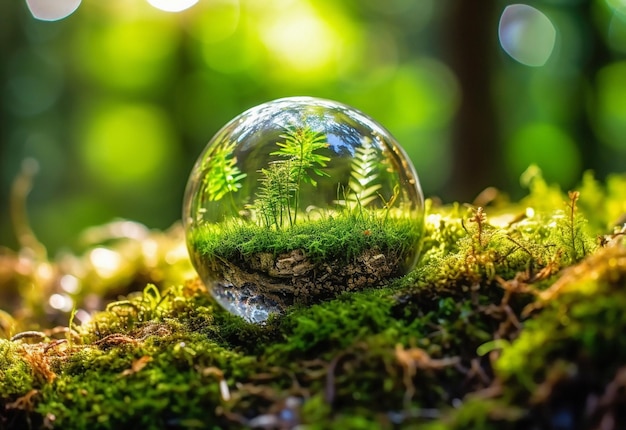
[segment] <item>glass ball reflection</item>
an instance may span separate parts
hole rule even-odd
[[[185,193],[183,215],[188,249],[193,263],[200,276],[218,302],[231,312],[253,322],[262,322],[272,313],[279,313],[293,305],[308,305],[344,292],[383,285],[391,279],[405,274],[415,266],[419,253],[424,223],[424,203],[418,177],[410,160],[388,131],[359,111],[337,102],[309,97],[292,97],[265,103],[243,113],[224,126],[206,146],[192,170]]]

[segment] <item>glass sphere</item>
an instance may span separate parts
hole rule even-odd
[[[418,178],[411,161],[389,132],[363,113],[337,102],[309,97],[292,97],[265,103],[243,113],[224,126],[206,146],[192,170],[185,193],[183,213],[187,244],[192,263],[216,300],[229,311],[253,322],[262,322],[272,313],[279,313],[293,305],[308,305],[344,292],[379,286],[413,269],[418,258],[424,225],[424,201]]]

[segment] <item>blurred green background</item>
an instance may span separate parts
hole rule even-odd
[[[334,99],[353,106],[372,116],[392,132],[414,161],[426,195],[468,202],[490,184],[517,196],[522,192],[517,179],[531,162],[540,165],[547,179],[572,188],[585,170],[593,169],[599,177],[626,168],[626,0],[550,0],[526,2],[534,8],[507,9],[511,2],[491,0],[203,0],[178,14],[159,10],[144,0],[86,0],[68,17],[51,23],[34,18],[24,0],[3,0],[0,9],[0,244],[15,247],[8,207],[10,189],[24,159],[37,159],[39,168],[29,200],[30,223],[41,240],[53,250],[75,244],[77,233],[86,227],[121,217],[139,221],[152,228],[166,228],[180,217],[182,195],[190,168],[206,143],[222,125],[249,107],[278,97],[308,95]]]

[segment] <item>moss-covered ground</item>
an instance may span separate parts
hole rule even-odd
[[[84,289],[72,295],[80,309],[94,291],[106,298],[112,291],[126,293],[87,320],[78,312],[53,314],[44,303],[68,270],[66,263],[31,257],[31,268],[2,272],[3,298],[19,294],[22,298],[0,315],[0,428],[118,429],[205,428],[417,428],[430,430],[459,429],[626,429],[626,251],[624,219],[626,212],[626,176],[612,176],[602,185],[586,174],[578,190],[566,193],[546,183],[531,169],[524,178],[530,193],[517,203],[498,197],[480,207],[456,204],[443,206],[428,205],[422,258],[415,271],[383,288],[345,294],[312,306],[294,308],[262,325],[248,323],[219,309],[202,284],[185,273],[187,265],[166,252],[178,242],[167,240],[160,251],[158,231],[140,241],[152,240],[155,253],[148,264],[145,245],[128,250],[128,242],[97,246],[99,250],[124,254],[137,270],[102,274],[83,266]],[[3,261],[19,264],[21,259],[5,252]],[[48,267],[50,276],[43,277],[41,267]],[[79,256],[73,260],[78,266],[86,260]]]
[[[324,216],[319,219],[303,220],[298,224],[280,229],[269,228],[252,223],[230,222],[200,226],[192,235],[191,247],[196,250],[200,257],[211,262],[249,257],[258,253],[268,252],[276,255],[302,249],[310,259],[316,262],[328,260],[339,260],[348,261],[360,255],[368,249],[377,248],[383,252],[394,250],[398,255],[414,254],[422,233],[421,220],[406,216],[402,218],[386,216],[384,211],[380,214],[366,209],[350,211],[347,210]]]

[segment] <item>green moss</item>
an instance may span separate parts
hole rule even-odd
[[[619,424],[626,422],[623,411],[626,355],[626,253],[622,230],[612,228],[626,201],[624,177],[614,177],[604,187],[587,175],[578,195],[564,193],[529,172],[530,195],[522,201],[484,209],[454,205],[437,208],[428,202],[423,256],[415,271],[383,287],[344,294],[311,306],[296,306],[262,324],[250,324],[222,310],[198,280],[163,290],[151,285],[110,305],[84,325],[73,327],[75,334],[47,335],[40,339],[19,335],[13,340],[0,340],[0,428],[46,427],[59,428],[210,428],[241,427],[290,428],[302,424],[312,428],[382,428],[459,429],[591,428],[612,419]],[[303,246],[293,233],[282,238],[282,246]],[[359,240],[381,240],[369,226],[370,235],[359,235]],[[241,243],[244,248],[266,245]]]
[[[277,229],[269,228],[252,223],[227,223],[220,225],[208,225],[198,228],[191,241],[191,246],[205,259],[212,261],[216,259],[229,259],[249,256],[262,252],[268,252],[277,255],[299,249],[303,250],[310,259],[316,262],[337,259],[348,261],[361,254],[367,249],[375,248],[384,252],[394,250],[401,254],[412,251],[419,244],[422,237],[421,221],[412,219],[388,217],[383,219],[371,211],[363,210],[360,214],[344,211],[315,220],[303,221],[288,228]]]
[[[535,305],[537,315],[529,320],[518,339],[502,351],[502,355],[496,364],[496,372],[518,401],[526,402],[539,416],[554,416],[558,414],[589,427],[596,425],[603,412],[614,413],[615,404],[609,405],[609,411],[593,410],[585,416],[585,407],[589,396],[601,397],[606,394],[607,387],[618,377],[626,359],[626,312],[626,249],[621,242],[602,249],[585,261],[576,266],[569,268],[553,286],[541,296],[541,301]]]
[[[242,369],[250,368],[250,359],[225,349],[203,336],[185,332],[179,332],[163,335],[172,328],[163,325],[159,336],[150,336],[144,340],[124,339],[125,344],[108,347],[106,342],[101,344],[102,350],[92,351],[93,346],[59,368],[59,376],[41,392],[43,399],[37,410],[44,416],[55,416],[55,426],[62,428],[147,428],[186,427],[185,423],[202,422],[204,428],[223,425],[224,421],[216,415],[215,406],[222,402],[220,395],[220,375],[206,369],[216,368],[229,377],[232,385],[234,378],[241,377]],[[116,343],[122,340],[110,338],[110,342]]]
[[[447,410],[442,419],[417,427],[413,427],[423,430],[449,430],[453,429],[458,430],[464,429],[469,430],[508,430],[530,428],[525,426],[530,424],[524,421],[524,411],[499,399],[495,399],[475,397],[469,397],[458,408]]]
[[[0,339],[0,379],[2,383],[0,386],[0,402],[5,406],[7,401],[14,399],[16,395],[25,394],[29,392],[35,385],[35,378],[31,367],[20,352],[21,346],[9,341]]]

